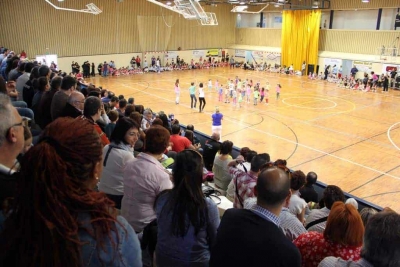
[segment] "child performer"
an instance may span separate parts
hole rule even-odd
[[[278,100],[280,95],[281,87],[281,85],[279,84],[277,84],[276,91],[276,99]]]
[[[218,89],[219,100],[218,101],[222,102],[223,96],[223,85],[221,84]]]
[[[179,83],[179,79],[177,79],[175,83],[175,93],[176,97],[175,102],[177,104],[179,104],[180,96],[180,90]]]
[[[236,106],[237,100],[237,91],[235,88],[232,93],[233,105],[234,106]]]
[[[215,83],[215,89],[218,93],[220,86],[219,85],[218,78]]]
[[[261,104],[263,100],[265,95],[265,88],[263,87],[261,88],[260,97],[260,102]]]
[[[212,89],[212,81],[210,78],[208,82],[208,88],[210,92]]]

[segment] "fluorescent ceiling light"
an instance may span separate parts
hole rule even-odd
[[[362,3],[369,3],[371,1],[367,0],[362,0]]]

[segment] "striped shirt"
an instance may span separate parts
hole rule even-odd
[[[266,209],[258,205],[254,205],[250,210],[259,216],[269,221],[270,221],[279,227],[280,221],[279,217],[272,213]]]
[[[306,226],[310,223],[316,220],[320,219],[329,215],[330,211],[328,208],[325,207],[321,209],[315,209],[311,211],[309,215],[306,219],[306,223],[305,224]],[[323,233],[325,229],[326,225],[326,221],[318,224],[314,225],[307,230],[310,231],[315,231],[321,233]]]
[[[360,260],[356,261],[348,260],[349,261],[334,257],[330,256],[332,257],[327,257],[319,263],[318,267],[373,267],[373,265],[366,260],[362,258]]]
[[[286,237],[291,241],[295,240],[297,237],[303,233],[307,232],[307,231],[303,225],[296,216],[292,214],[288,208],[284,207],[283,207],[279,217],[280,218],[280,222],[279,226],[282,230]]]
[[[256,186],[257,181],[257,177],[249,173],[244,172],[240,169],[233,167],[229,167],[229,174],[233,177],[232,182],[234,186],[234,193],[233,191],[234,198],[234,202],[233,207],[236,208],[243,208],[243,206],[242,205],[247,198],[255,197],[254,191],[254,187]],[[237,186],[237,191],[236,188],[236,184]],[[239,201],[239,197],[240,195],[240,199]]]

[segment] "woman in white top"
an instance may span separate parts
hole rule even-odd
[[[139,127],[136,122],[129,118],[123,118],[117,121],[115,128],[111,135],[111,143],[103,148],[103,171],[98,184],[99,191],[106,193],[109,198],[114,201],[117,209],[121,209],[121,202],[124,194],[123,171],[127,162],[135,157],[133,153],[135,143],[138,139]]]
[[[229,169],[228,164],[232,159],[231,155],[229,154],[232,152],[233,144],[232,142],[227,140],[228,141],[225,141],[221,144],[219,154],[216,155],[214,161],[213,170],[212,168],[214,175],[214,182],[217,188],[226,191],[230,182],[232,179],[231,175],[229,173]]]
[[[303,200],[300,196],[299,190],[304,186],[306,182],[306,177],[305,175],[302,171],[298,170],[291,173],[291,180],[290,178],[291,186],[291,192],[292,194],[290,200],[289,207],[288,207],[291,213],[297,216],[301,223],[304,223],[305,219],[305,213],[307,204],[304,199]]]
[[[199,112],[202,112],[203,111],[206,104],[204,91],[203,84],[204,83],[200,83],[199,86]]]

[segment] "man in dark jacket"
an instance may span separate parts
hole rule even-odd
[[[211,140],[208,140],[205,144],[203,150],[203,156],[204,166],[208,171],[212,171],[213,164],[214,160],[216,154],[220,148],[221,143],[219,142],[220,136],[218,133],[213,133],[211,137]]]
[[[262,170],[258,176],[255,190],[257,197],[257,204],[250,209],[228,209],[223,216],[217,233],[216,242],[211,251],[210,267],[230,266],[275,267],[297,267],[301,266],[301,258],[300,253],[294,244],[288,239],[285,236],[279,227],[280,220],[279,216],[286,199],[290,194],[290,180],[288,174],[283,170],[277,167],[273,167]]]
[[[21,117],[16,109],[12,105],[8,96],[4,94],[0,93],[0,171],[0,209],[8,209],[7,205],[15,196],[17,180],[15,171],[13,169],[16,158],[22,150],[24,146],[24,126]],[[8,212],[8,210],[3,210],[3,214]]]
[[[84,95],[80,92],[76,91],[73,91],[69,97],[66,105],[63,110],[61,114],[61,117],[69,117],[76,118],[82,115],[82,113],[84,106],[85,99]]]

